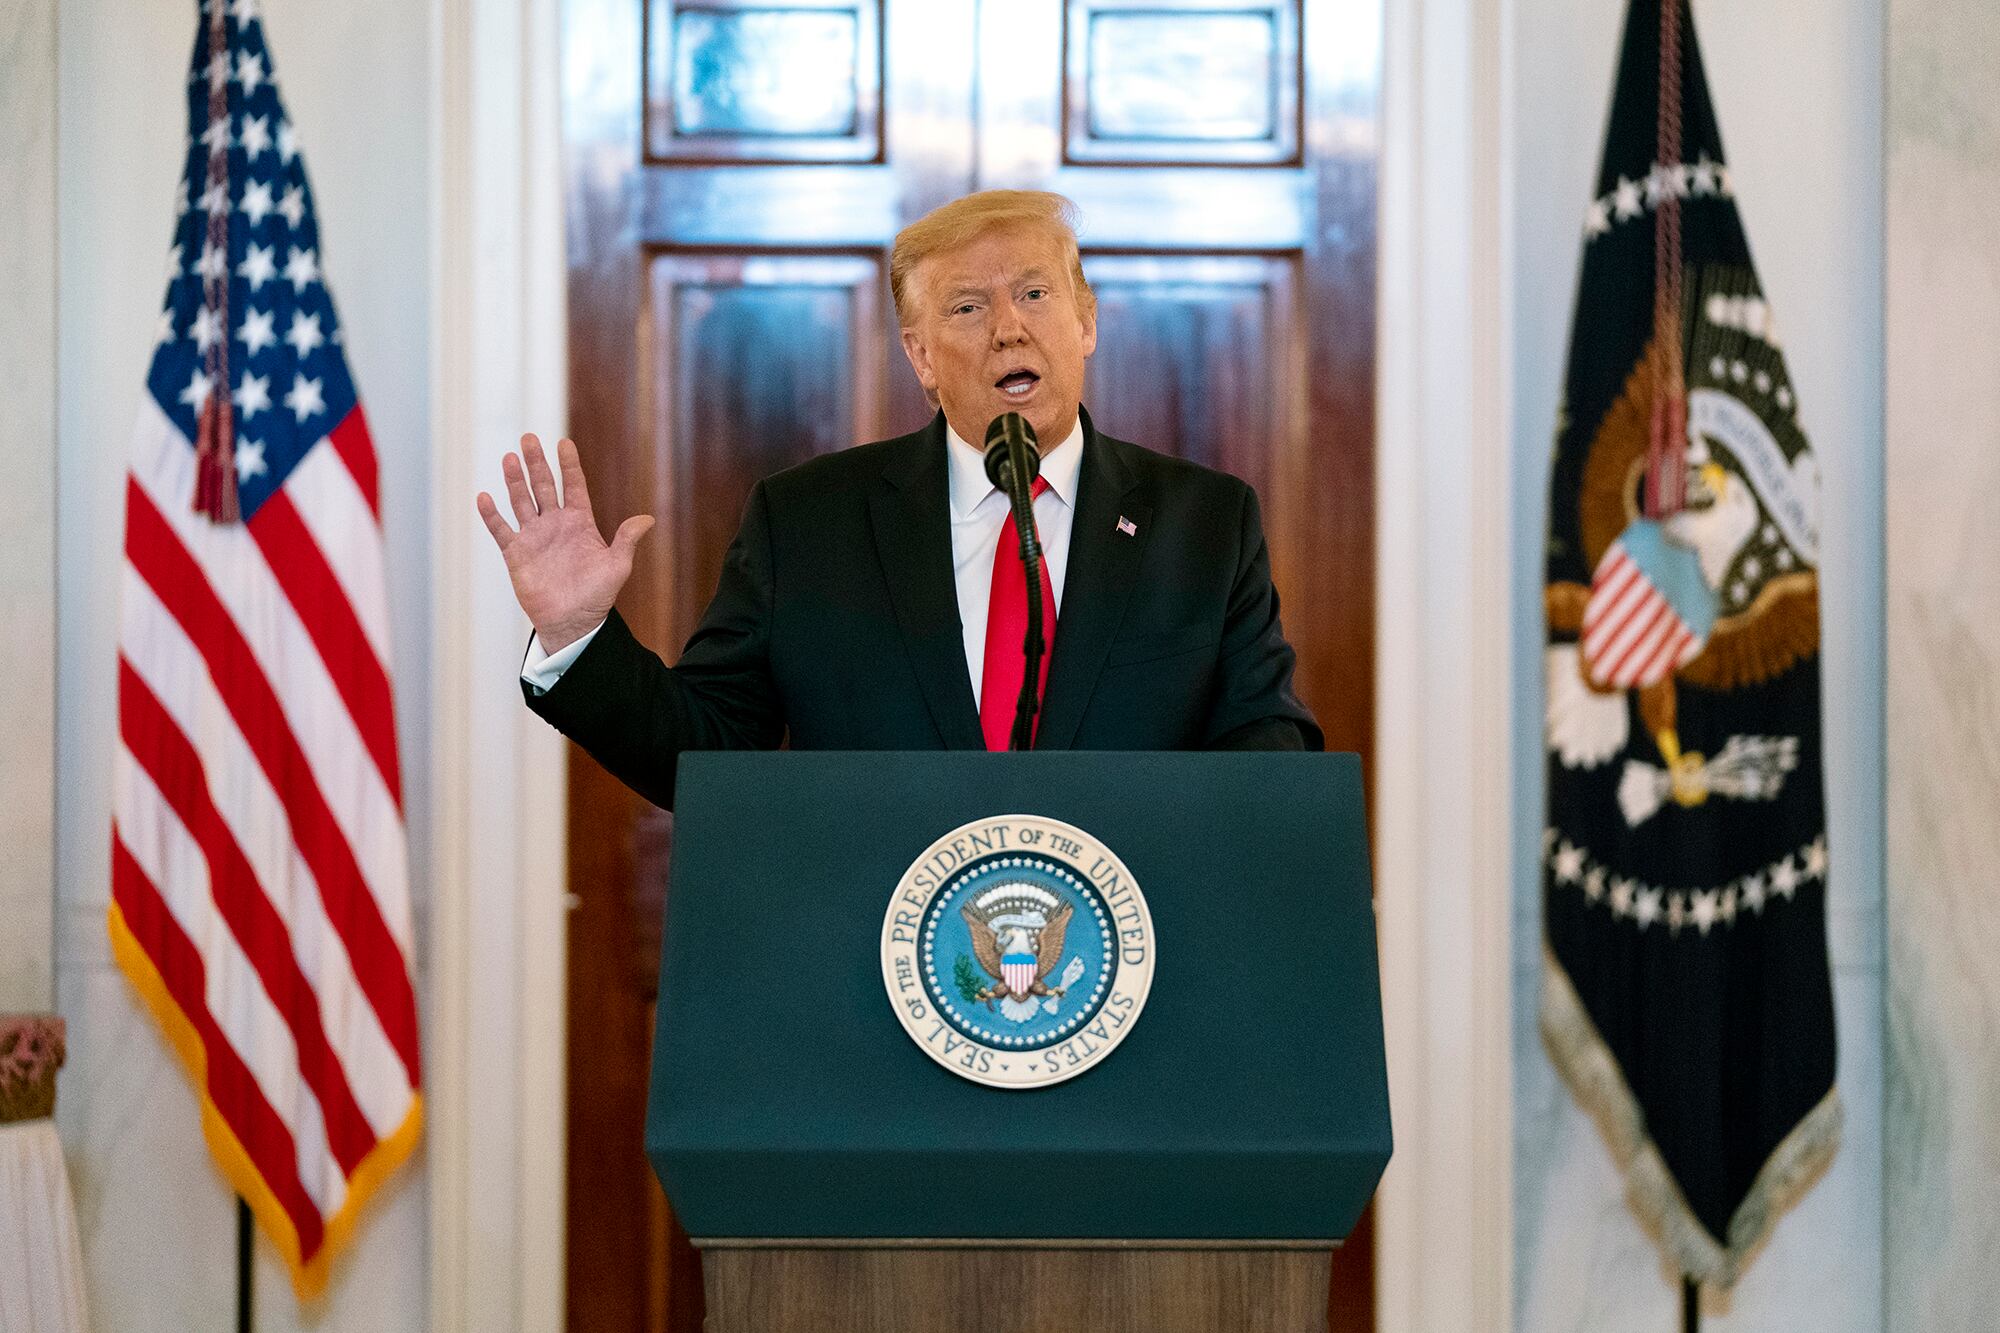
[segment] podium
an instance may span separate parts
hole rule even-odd
[[[1352,755],[1245,753],[692,753],[683,755],[645,1139],[647,1153],[702,1257],[710,1333],[1140,1330],[1324,1330],[1330,1257],[1372,1194],[1392,1151],[1359,761]],[[1062,907],[1022,875],[1068,891]],[[1025,1076],[1055,1079],[1032,1087],[989,1085]]]

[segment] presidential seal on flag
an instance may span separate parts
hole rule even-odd
[[[1122,862],[1092,836],[1070,825],[1037,816],[1009,815],[971,823],[942,836],[911,865],[892,898],[884,923],[881,964],[886,988],[905,1030],[932,1058],[963,1077],[995,1087],[1026,1089],[1064,1081],[1097,1064],[1123,1040],[1147,1000],[1155,958],[1151,917],[1138,885]]]
[[[1601,1127],[1637,1213],[1672,1266],[1689,1280],[1726,1287],[1837,1149],[1840,1121],[1825,914],[1829,870],[1820,739],[1818,462],[1803,429],[1779,331],[1753,265],[1685,0],[1632,0],[1596,194],[1584,212],[1583,264],[1552,470],[1545,585],[1548,820],[1543,839],[1545,978],[1541,1024],[1554,1065]]]

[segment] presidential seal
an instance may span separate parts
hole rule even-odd
[[[900,880],[885,915],[881,951],[884,982],[892,1006],[907,1033],[932,1058],[962,1077],[997,1088],[1033,1088],[1065,1081],[1100,1062],[1124,1039],[1146,1002],[1156,958],[1151,916],[1138,885],[1120,859],[1091,835],[1066,823],[1033,815],[1003,815],[970,823],[943,835],[919,856]]]

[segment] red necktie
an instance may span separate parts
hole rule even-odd
[[[981,698],[981,725],[988,751],[1003,751],[1009,749],[1025,668],[1023,648],[1028,630],[1027,587],[1016,522],[1011,509],[997,541],[987,620]],[[1042,631],[1043,652],[1039,664],[1036,725],[1040,721],[1039,704],[1045,690],[1056,626],[1056,606],[1045,553],[1039,567],[1043,606]],[[1037,477],[1031,490],[1031,502],[1049,487],[1046,478]]]

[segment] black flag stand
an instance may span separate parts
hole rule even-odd
[[[239,1195],[237,1201],[237,1333],[253,1333],[254,1322],[252,1276],[253,1272],[253,1223],[248,1201]]]
[[[1683,1276],[1682,1291],[1683,1333],[1699,1333],[1700,1321],[1700,1286],[1694,1278]]]

